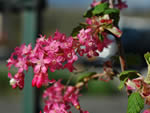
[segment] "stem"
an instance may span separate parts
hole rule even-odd
[[[81,88],[88,83],[89,80],[95,79],[100,77],[104,75],[104,73],[97,73],[99,74],[95,74],[90,77],[88,77],[84,78],[84,80],[80,82],[79,82],[74,86],[78,89],[80,89]]]
[[[65,87],[66,85],[67,87],[73,78],[73,75],[72,74],[66,83]]]
[[[114,0],[109,0],[109,8],[114,8]]]
[[[150,65],[148,65],[148,72],[146,77],[145,80],[146,83],[150,84]]]
[[[124,70],[125,72],[126,66],[126,64],[124,54],[124,50],[122,44],[121,39],[119,39],[116,37],[115,36],[117,43],[118,49],[119,57],[121,68],[122,73]],[[109,0],[109,6],[110,8],[114,8],[114,0]],[[118,26],[118,28],[119,28],[119,27]]]
[[[126,67],[126,64],[124,54],[123,48],[122,44],[121,39],[116,38],[118,49],[119,58],[121,67],[121,70],[122,72],[125,71]]]
[[[120,39],[117,37],[115,37],[116,41],[117,41],[118,51],[119,57],[121,68],[122,73],[124,70],[125,72],[126,67],[126,63],[124,55],[124,50],[122,44],[121,39]],[[109,8],[114,8],[114,0],[109,0]],[[128,96],[129,95],[133,92],[130,92],[128,89],[127,91]],[[119,28],[119,27],[118,26],[118,28]]]

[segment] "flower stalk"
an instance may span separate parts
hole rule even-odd
[[[122,73],[124,70],[125,72],[126,67],[126,63],[124,55],[124,51],[121,40],[119,37],[118,39],[115,35],[116,42],[117,40],[118,51],[119,57],[121,68]],[[110,8],[114,8],[114,0],[109,0],[109,6]],[[119,28],[119,27],[118,26],[118,28]]]

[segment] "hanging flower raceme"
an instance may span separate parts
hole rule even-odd
[[[10,70],[12,66],[15,66],[18,70],[17,74],[14,77],[10,76],[10,72],[9,75],[10,81],[17,81],[16,82],[15,86],[14,83],[10,85],[12,85],[14,89],[15,88],[18,86],[22,89],[23,88],[24,80],[24,71],[27,71],[30,66],[33,68],[34,72],[34,77],[32,81],[32,86],[36,86],[39,88],[43,85],[47,85],[54,82],[54,80],[49,80],[48,77],[48,69],[53,72],[57,69],[57,70],[60,69],[68,68],[71,72],[74,69],[73,64],[78,58],[76,54],[76,49],[75,51],[76,46],[77,46],[72,37],[66,37],[66,35],[64,34],[62,34],[57,31],[56,31],[53,37],[46,38],[45,36],[39,36],[41,37],[37,39],[35,47],[32,50],[31,44],[30,44],[27,46],[24,44],[19,47],[16,47],[14,52],[13,52],[11,56],[8,60],[8,62],[7,66],[9,69]],[[20,87],[20,81],[22,85]],[[19,80],[19,85],[18,83]]]
[[[10,84],[12,87],[13,88],[20,87],[18,88],[23,89],[24,85],[24,73],[16,73],[14,76],[14,78],[11,73],[8,73],[8,77],[10,78]]]
[[[30,66],[29,57],[30,52],[31,54],[32,48],[30,43],[27,47],[24,43],[23,45],[20,46],[22,47],[17,47],[15,48],[15,52],[12,53],[10,58],[6,61],[8,62],[7,66],[9,70],[10,70],[12,66],[16,66],[14,67],[18,68],[18,71],[17,72],[13,77],[11,73],[8,73],[8,77],[10,78],[10,84],[12,87],[13,88],[19,87],[21,90],[24,86],[24,70],[26,71],[28,70],[28,66]]]
[[[80,91],[75,88],[76,87],[70,86],[65,87],[62,83],[61,85],[61,80],[60,80],[56,82],[52,85],[52,86],[45,90],[44,94],[43,95],[44,100],[45,98],[45,102],[44,113],[54,113],[52,112],[61,113],[71,113],[70,109],[72,105],[78,110],[80,110],[80,113],[88,113],[87,111],[83,111],[80,107],[79,100],[78,102],[79,92]]]

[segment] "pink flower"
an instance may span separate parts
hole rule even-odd
[[[42,73],[46,73],[48,68],[47,65],[48,64],[50,63],[50,59],[47,57],[48,58],[43,58],[45,57],[43,52],[42,51],[38,53],[37,58],[35,57],[30,60],[34,65],[35,63],[34,69],[34,73],[39,73],[41,70]]]
[[[13,76],[15,77],[12,77],[11,73],[8,73],[8,77],[10,78],[10,84],[12,87],[13,88],[20,87],[18,88],[23,89],[24,85],[24,73],[17,73]]]
[[[138,78],[131,80],[128,79],[126,82],[127,89],[132,91],[136,91],[140,92],[140,94],[144,99],[145,97],[146,103],[146,104],[150,105],[150,85],[149,84],[145,82],[143,77],[138,77]]]
[[[76,55],[74,50],[72,49],[66,49],[64,52],[65,57],[68,62],[68,63],[72,63],[78,59],[77,55]]]
[[[115,7],[119,8],[121,11],[123,8],[127,8],[129,6],[126,4],[127,3],[120,0],[118,0],[118,4],[115,5]]]
[[[60,44],[60,43],[55,40],[52,40],[48,42],[48,44],[45,48],[45,50],[51,53],[58,52]]]
[[[98,5],[102,3],[99,1],[98,2],[95,0],[93,0],[93,4],[92,2],[91,7],[96,7],[94,6]]]
[[[68,86],[66,87],[62,84],[61,83],[60,79],[59,81],[55,82],[52,86],[45,90],[44,95],[43,93],[43,98],[46,99],[45,102],[44,113],[53,113],[54,111],[58,113],[71,113],[71,111],[68,111],[71,109],[71,105],[72,105],[77,109],[81,111],[80,106],[78,99],[79,95],[79,91],[76,88],[72,86]],[[87,112],[80,112],[83,113],[89,113]]]
[[[23,45],[21,45],[20,49],[22,52],[21,56],[22,55],[26,55],[28,54],[32,51],[32,47],[30,43],[27,47],[24,43]]]
[[[65,38],[67,39],[63,41],[60,45],[61,48],[64,49],[72,48],[73,46],[73,41],[74,41],[72,37],[67,37],[69,38]]]
[[[67,68],[71,73],[74,69],[75,71],[75,68],[72,63],[68,63],[64,65],[64,68]]]
[[[62,56],[57,56],[53,54],[49,54],[50,61],[49,65],[48,65],[51,72],[53,72],[57,69],[62,69],[63,67],[62,62],[66,61],[64,60],[66,59]]]
[[[23,57],[18,57],[17,62],[15,64],[15,68],[16,66],[19,70],[17,71],[20,73],[24,71],[25,69],[27,72],[28,68],[27,63],[27,58],[25,57],[21,58]]]
[[[65,106],[66,105],[62,104],[55,103],[51,105],[46,105],[44,108],[44,113],[68,113],[66,110]]]
[[[143,113],[150,113],[150,109],[147,109],[146,111],[145,109]]]
[[[143,77],[139,77],[137,78],[132,80],[128,79],[126,82],[127,88],[129,90],[134,90],[134,91],[139,89],[143,86],[144,80],[144,78]]]
[[[47,74],[41,73],[37,73],[39,74],[35,74],[33,79],[32,80],[32,84],[33,88],[35,85],[38,89],[39,88],[43,85],[48,86],[48,85],[53,83],[56,81],[54,79],[50,80],[48,78],[48,74],[46,73]]]
[[[79,41],[82,45],[83,44],[87,41],[85,40],[89,40],[90,37],[91,39],[91,32],[90,34],[91,30],[92,29],[85,29],[87,30],[81,29],[79,34],[78,35]]]
[[[98,49],[100,52],[104,50],[103,49],[108,47],[109,43],[110,45],[112,41],[107,38],[107,34],[106,33],[102,33],[103,37],[104,37],[103,41],[97,40],[97,43]]]
[[[16,64],[16,60],[13,59],[13,57],[10,57],[7,61],[7,66],[10,71],[12,65]]]
[[[135,84],[137,88],[139,88],[143,85],[144,81],[144,77],[139,77],[137,78],[132,80]]]
[[[129,90],[136,90],[136,84],[129,79],[128,80],[126,83],[128,91]]]
[[[30,43],[27,47],[25,44],[22,44],[20,47],[16,47],[15,49],[15,53],[14,51],[15,55],[21,56],[30,54],[31,50],[32,52],[32,47]]]
[[[57,30],[56,31],[54,34],[53,40],[54,39],[55,40],[59,40],[61,42],[65,40],[66,40],[66,35],[61,33]]]
[[[40,39],[39,37],[36,42],[42,44],[44,44],[46,41],[46,35],[42,36],[43,35],[40,35]]]

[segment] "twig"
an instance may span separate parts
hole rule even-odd
[[[92,80],[93,79],[97,79],[105,75],[104,71],[103,73],[101,73],[95,74],[89,77],[85,77],[83,80],[83,81],[79,82],[74,86],[78,89],[80,89],[81,88],[88,83],[88,81]],[[115,74],[115,73],[114,72],[114,74]]]
[[[118,50],[119,58],[121,67],[121,71],[125,71],[126,67],[126,64],[124,54],[122,43],[120,38],[119,40],[119,38],[115,37],[117,42]],[[109,6],[110,8],[114,8],[114,0],[109,0]],[[119,28],[119,27],[118,26],[118,28]]]
[[[109,0],[109,6],[110,8],[114,8],[114,0]]]
[[[72,74],[67,81],[65,86],[68,86],[71,81],[72,80],[74,75]]]
[[[119,58],[121,67],[121,70],[122,72],[125,71],[126,67],[126,64],[124,54],[123,48],[122,44],[121,39],[116,38],[118,49]]]

